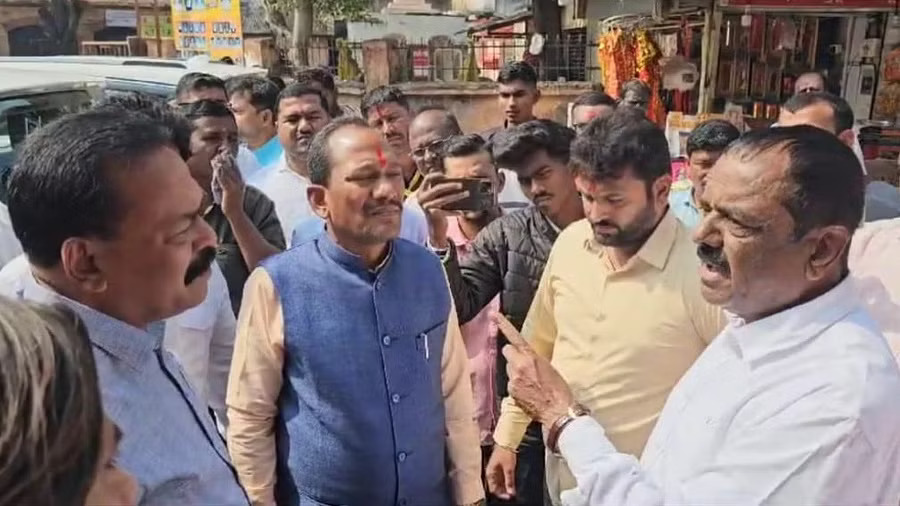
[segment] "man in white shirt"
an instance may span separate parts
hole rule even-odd
[[[310,182],[308,178],[307,153],[314,136],[332,120],[324,94],[316,89],[302,84],[294,83],[285,88],[279,95],[276,110],[278,138],[283,148],[283,153],[275,169],[260,182],[259,189],[273,201],[289,247],[293,232],[298,223],[315,216],[308,201],[307,192]]]
[[[0,203],[0,268],[22,252],[21,246],[15,235],[9,215],[7,207],[2,203]]]
[[[864,181],[851,150],[821,129],[800,126],[754,131],[736,142],[710,172],[701,202],[706,214],[696,233],[704,298],[730,312],[731,322],[698,358],[670,395],[640,460],[617,452],[596,420],[585,414],[563,379],[502,320],[502,329],[513,344],[504,350],[509,362],[510,391],[516,401],[547,427],[547,447],[565,457],[577,480],[578,487],[563,494],[564,505],[765,504],[803,505],[872,504],[897,505],[900,497],[900,406],[895,400],[900,387],[900,373],[882,334],[855,296],[852,279],[848,278],[847,249],[862,216]]]

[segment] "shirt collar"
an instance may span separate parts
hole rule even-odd
[[[361,257],[348,251],[335,242],[327,231],[319,236],[319,243],[324,253],[335,262],[351,271],[360,272],[364,272],[373,275],[380,274],[389,263],[393,256],[393,241],[389,242],[387,254],[380,264],[373,269],[368,268]]]
[[[162,346],[162,335],[153,335],[145,329],[140,329],[82,304],[58,293],[35,278],[29,267],[30,282],[24,288],[23,292],[25,299],[47,304],[61,303],[73,310],[85,324],[92,344],[135,369],[139,368],[151,354]]]
[[[857,298],[851,275],[847,276],[844,280],[825,293],[807,302],[748,324],[740,317],[726,311],[729,322],[725,332],[733,337],[745,360],[752,363],[772,354],[786,351],[818,335],[838,321],[844,318],[857,308]]]
[[[672,210],[668,209],[654,230],[634,256],[659,270],[663,270],[676,240],[678,229],[677,221]],[[596,242],[591,231],[589,222],[586,227],[590,235],[584,244],[587,249],[602,256],[606,253],[604,247]]]

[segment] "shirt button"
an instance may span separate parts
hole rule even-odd
[[[381,289],[382,287],[382,282],[380,281],[376,281],[374,284],[374,288],[376,291]]]
[[[384,346],[390,346],[392,341],[392,340],[391,336],[387,335],[384,335],[382,339],[382,342]]]
[[[406,460],[407,454],[404,452],[400,452],[397,457],[399,462],[403,462]]]
[[[400,401],[400,395],[395,393],[391,397],[392,402],[395,404],[399,403]]]

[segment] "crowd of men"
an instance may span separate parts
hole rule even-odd
[[[29,135],[9,179],[8,215],[17,242],[0,273],[0,294],[13,299],[60,305],[77,315],[90,342],[103,410],[120,440],[116,457],[75,495],[73,504],[360,505],[445,506],[455,505],[898,504],[900,495],[900,373],[891,345],[900,352],[899,217],[862,224],[873,212],[849,106],[810,76],[784,106],[777,127],[744,133],[726,121],[712,120],[699,125],[687,139],[688,184],[673,190],[669,146],[663,131],[645,116],[650,90],[637,80],[624,85],[620,102],[599,91],[575,99],[570,127],[535,116],[538,74],[525,62],[511,62],[499,74],[497,93],[504,120],[487,132],[464,132],[451,110],[432,105],[414,110],[399,88],[379,87],[364,94],[359,111],[339,104],[333,76],[323,69],[305,69],[287,87],[263,77],[218,78],[194,73],[184,76],[171,103],[138,94],[111,94],[88,111],[65,116]],[[0,506],[33,502],[28,487],[4,494],[24,471],[51,473],[52,465],[7,471],[0,456]],[[6,428],[0,455],[35,438]],[[0,324],[16,313],[0,304]],[[50,314],[21,309],[31,320]]]

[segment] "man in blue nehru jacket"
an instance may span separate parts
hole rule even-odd
[[[420,246],[399,238],[404,182],[401,166],[379,133],[357,118],[340,118],[318,133],[309,149],[310,205],[326,221],[326,232],[266,261],[250,275],[240,316],[228,394],[229,449],[240,478],[254,504],[288,506],[348,505],[353,506],[449,506],[479,504],[484,497],[480,473],[480,449],[466,355],[446,279],[438,258]]]

